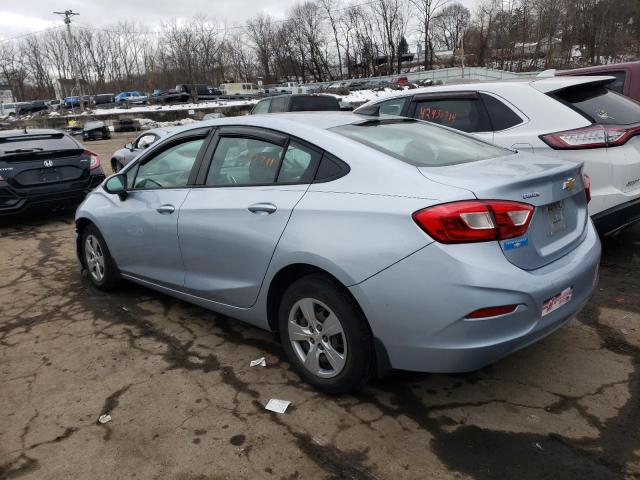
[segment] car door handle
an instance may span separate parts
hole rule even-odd
[[[269,203],[257,203],[249,206],[248,209],[249,211],[256,214],[270,214],[275,213],[277,209],[276,205]]]
[[[157,208],[157,212],[161,214],[166,215],[172,214],[175,210],[175,206],[168,204],[161,206]]]

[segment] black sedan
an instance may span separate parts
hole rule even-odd
[[[103,181],[105,177],[101,168],[99,155],[86,149],[80,143],[69,135],[55,130],[8,130],[0,131],[0,216],[36,209],[58,209],[65,206],[80,203],[89,192]]]
[[[108,127],[104,122],[100,121],[90,121],[85,124],[83,128],[82,136],[84,141],[103,139],[111,139],[111,133]]]

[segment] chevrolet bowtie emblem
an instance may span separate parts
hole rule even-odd
[[[563,184],[562,188],[565,190],[570,191],[572,191],[574,187],[576,182],[574,178],[568,178]]]

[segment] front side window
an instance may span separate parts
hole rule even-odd
[[[461,99],[451,98],[453,99],[439,99],[419,101],[416,106],[415,118],[426,121],[443,125],[469,133],[474,132],[490,132],[492,128],[482,103],[479,99],[471,99],[467,98]]]
[[[404,97],[390,100],[379,103],[379,115],[394,115],[398,116],[401,115],[403,109],[409,97]]]
[[[139,166],[133,188],[138,189],[183,188],[187,186],[190,173],[199,151],[205,139],[198,139],[182,143],[169,148],[161,152]]]
[[[335,127],[330,130],[403,161],[421,167],[435,167],[459,164],[507,155],[514,152],[481,141],[471,137],[433,125],[413,120],[378,120],[351,124]]]
[[[207,177],[206,184],[210,186],[260,185],[275,183],[283,147],[261,140],[242,137],[221,137],[217,145]]]

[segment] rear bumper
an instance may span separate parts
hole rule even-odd
[[[37,193],[17,192],[16,190],[0,185],[0,216],[14,215],[28,211],[41,210],[47,210],[61,208],[71,205],[80,203],[88,193],[103,182],[106,176],[101,173],[90,175],[88,182],[83,187],[79,188],[75,185],[73,189],[66,185],[61,185],[54,191],[49,191],[45,193]]]
[[[587,235],[581,244],[562,258],[537,270],[527,271],[518,268],[508,262],[497,243],[454,245],[431,244],[365,281],[350,288],[368,319],[375,337],[384,346],[392,368],[417,371],[450,373],[476,370],[543,338],[562,326],[583,307],[591,295],[597,281],[597,269],[601,248],[597,234],[589,221]],[[482,308],[502,305],[519,305],[513,313],[479,320],[464,319],[469,313]],[[572,287],[573,295],[569,303],[542,317],[542,304],[568,287]]]
[[[591,217],[597,230],[600,235],[605,235],[613,233],[623,228],[640,221],[640,197],[633,200],[616,206],[607,210],[597,213]]]

